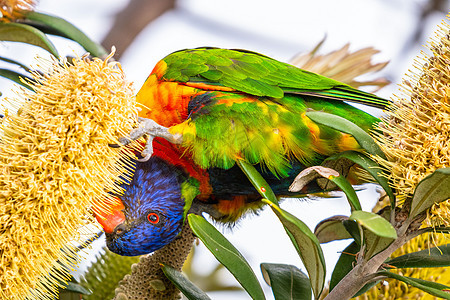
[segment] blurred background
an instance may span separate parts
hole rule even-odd
[[[388,97],[397,92],[397,84],[412,65],[414,57],[423,50],[423,46],[450,9],[450,1],[446,0],[331,0],[313,1],[291,0],[246,0],[209,1],[205,0],[77,0],[41,0],[35,10],[59,16],[74,24],[109,50],[114,45],[117,50],[115,58],[120,61],[129,81],[133,81],[137,92],[157,61],[172,52],[180,49],[207,46],[249,49],[283,61],[288,61],[297,54],[310,51],[326,37],[320,52],[326,53],[340,48],[349,42],[352,51],[367,47],[373,47],[381,52],[374,56],[374,62],[390,61],[389,65],[372,78],[385,77],[393,83],[377,92],[379,96]],[[266,209],[258,216],[249,216],[232,229],[219,228],[249,261],[262,283],[258,264],[265,262],[293,264],[302,268],[300,260],[279,221]],[[348,215],[350,211],[346,200],[337,193],[333,199],[284,200],[282,207],[304,221],[312,229],[323,219],[332,215]],[[201,276],[208,276],[217,266],[216,259],[200,244],[196,248],[193,262],[194,282],[204,289]],[[15,51],[18,60],[34,65],[33,58],[39,56],[48,57],[46,51],[3,42],[0,46],[0,53]],[[331,271],[342,250],[350,242],[340,241],[323,245],[328,271]],[[55,36],[53,40],[62,55],[82,55],[84,51],[76,44]],[[377,189],[375,185],[367,185],[359,194],[364,210],[369,210],[375,205]],[[247,293],[240,291],[218,292],[210,291],[209,295],[214,299],[248,299]],[[220,270],[217,275],[221,285],[226,286],[238,285],[234,278],[225,270]],[[76,275],[82,274],[104,241],[99,239]],[[1,90],[7,97],[12,86],[11,82],[0,78]],[[267,299],[273,299],[270,289],[266,289]]]

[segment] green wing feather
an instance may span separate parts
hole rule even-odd
[[[384,107],[389,105],[389,101],[353,88],[335,80],[291,66],[257,53],[241,50],[232,50],[212,48],[201,48],[175,52],[163,59],[167,66],[160,79],[167,81],[203,83],[231,88],[239,92],[208,91],[202,92],[191,99],[192,105],[189,117],[184,123],[171,127],[172,133],[182,134],[184,147],[190,152],[195,162],[203,168],[218,167],[227,169],[232,167],[238,157],[242,157],[251,163],[260,163],[275,175],[285,177],[289,175],[290,160],[296,160],[306,165],[313,165],[318,163],[325,157],[344,150],[359,149],[355,142],[345,137],[337,131],[325,126],[315,125],[302,114],[309,109],[324,111],[345,117],[364,129],[369,130],[378,119],[342,101],[352,101],[376,107]]]
[[[293,94],[310,95],[323,98],[350,101],[380,108],[384,108],[390,105],[390,101],[356,89],[338,81],[304,70],[257,53],[244,50],[234,50],[214,48],[198,48],[175,52],[162,59],[168,64],[163,79],[168,81],[191,82],[199,82],[233,88],[238,91],[257,96],[281,98],[286,94]]]

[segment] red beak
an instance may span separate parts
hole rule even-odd
[[[124,207],[123,203],[119,200],[117,198],[118,202],[118,203],[111,208],[112,210],[110,214],[106,214],[100,215],[96,213],[94,214],[96,218],[99,223],[103,228],[106,233],[112,233],[117,225],[122,224],[125,220],[125,216],[123,212],[121,211],[125,208]]]

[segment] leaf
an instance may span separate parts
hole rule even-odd
[[[352,122],[342,117],[333,114],[327,113],[320,111],[306,111],[306,116],[316,123],[324,125],[342,132],[352,135],[362,148],[366,150],[370,154],[379,156],[382,158],[386,159],[386,157],[380,148],[368,133]]]
[[[91,292],[79,284],[75,282],[66,282],[68,283],[61,282],[62,288],[64,291],[73,292],[77,294],[88,295],[92,294],[91,293]]]
[[[262,263],[261,268],[264,278],[268,285],[272,287],[275,300],[310,300],[312,295],[310,282],[308,277],[296,267],[291,265],[281,264]]]
[[[450,227],[440,226],[436,227],[432,227],[420,229],[423,230],[423,233],[427,232],[442,233],[450,233]]]
[[[23,78],[30,82],[34,81],[33,79],[20,73],[11,70],[5,69],[0,69],[0,76],[8,79],[22,86],[31,90],[33,89],[26,83],[21,80],[21,78]]]
[[[360,246],[355,242],[353,242],[343,250],[338,260],[332,273],[329,285],[329,290],[331,291],[353,268],[353,264],[356,263],[356,254],[360,251]]]
[[[4,57],[0,57],[0,60],[8,63],[16,65],[24,70],[29,73],[32,71],[25,65],[19,62],[12,59],[11,59]]]
[[[188,217],[189,225],[195,234],[205,245],[216,258],[221,263],[230,271],[237,280],[253,299],[265,299],[265,297],[261,287],[253,271],[248,263],[239,251],[213,226],[201,216],[193,214],[189,214]]]
[[[441,267],[445,267],[450,266],[450,244],[447,244],[436,247],[406,254],[398,257],[396,257],[387,261],[386,264],[399,268],[418,268]]]
[[[61,18],[33,11],[26,14],[27,20],[35,22],[38,24],[42,24],[60,33],[64,36],[78,43],[87,51],[93,56],[96,57],[105,58],[108,54],[107,52],[100,44],[96,43],[92,40],[85,34],[79,29],[67,21]]]
[[[450,168],[441,168],[443,169],[438,169],[433,173],[420,181],[416,187],[411,204],[411,208],[409,218],[413,218],[424,211],[430,207],[435,203],[439,203],[446,200],[450,198]]]
[[[169,266],[162,263],[162,269],[167,278],[189,299],[192,300],[212,300],[208,295],[195,285],[189,280],[180,272]]]
[[[365,293],[380,282],[379,280],[377,281],[370,282],[364,285],[352,298],[357,297]]]
[[[289,188],[289,191],[294,192],[300,191],[303,187],[311,181],[320,177],[324,177],[333,182],[344,192],[350,205],[352,210],[361,210],[361,206],[359,200],[355,191],[351,185],[344,176],[340,176],[338,172],[332,169],[321,166],[314,166],[305,169],[298,174]]]
[[[343,224],[345,228],[354,239],[358,246],[361,246],[361,232],[362,234],[365,247],[365,251],[364,255],[367,259],[371,257],[383,250],[387,248],[394,240],[393,238],[389,238],[381,237],[375,234],[366,228],[364,227],[360,227],[361,225],[354,220],[344,220]],[[377,215],[379,215],[382,217],[387,213],[389,216],[390,207],[386,207],[389,209],[383,209],[379,211]]]
[[[237,164],[248,178],[252,184],[258,192],[263,198],[267,199],[273,203],[278,205],[278,200],[269,185],[261,175],[254,167],[253,165],[243,160],[237,160]]]
[[[293,215],[282,209],[275,204],[265,199],[261,200],[270,206],[273,211],[279,218],[298,253],[308,273],[315,298],[319,298],[324,286],[326,269],[325,268],[325,262],[320,244],[317,238],[307,226],[307,225]]]
[[[381,237],[391,238],[393,239],[397,238],[397,234],[395,229],[393,227],[387,220],[380,216],[374,213],[363,211],[355,211],[350,215],[349,219],[355,221],[362,226],[377,235]]]
[[[322,177],[327,178],[331,176],[339,176],[339,174],[336,170],[329,168],[321,166],[315,166],[304,169],[300,172],[293,181],[289,188],[289,191],[294,192],[298,192],[306,185],[310,182],[318,178]]]
[[[329,179],[337,185],[345,194],[350,205],[352,211],[358,211],[362,209],[361,206],[360,202],[356,193],[353,187],[352,186],[344,176],[340,176],[336,177],[332,176],[327,179]]]
[[[55,47],[51,41],[47,37],[44,33],[39,30],[28,25],[21,24],[15,23],[0,23],[0,41],[20,42],[30,44],[41,48],[47,51],[56,57],[59,57],[58,53]]]
[[[343,223],[344,226],[347,231],[352,237],[359,246],[361,246],[361,238],[360,234],[361,234],[359,225],[354,221],[352,220],[344,220]]]
[[[365,256],[367,259],[372,257],[378,253],[384,250],[395,240],[394,238],[390,238],[382,237],[364,228],[363,230],[364,240],[366,246],[365,251]]]
[[[331,241],[338,240],[347,239],[352,237],[346,229],[342,221],[349,219],[347,216],[334,216],[323,220],[315,227],[314,233],[318,239],[320,243],[327,243]]]
[[[450,299],[450,287],[445,285],[434,282],[427,281],[422,279],[407,277],[396,274],[391,272],[385,271],[381,271],[376,274],[385,276],[391,278],[399,280],[424,291],[434,296],[439,297],[446,299]]]
[[[391,207],[395,207],[395,197],[391,188],[389,185],[388,181],[384,175],[383,177],[382,171],[379,165],[374,161],[362,153],[354,151],[345,151],[340,153],[339,153],[328,158],[323,162],[326,162],[332,160],[337,160],[343,158],[345,158],[357,164],[369,173],[378,183],[385,191],[389,197],[391,202]]]

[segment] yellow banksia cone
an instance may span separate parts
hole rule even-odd
[[[436,169],[450,167],[450,145],[449,141],[450,131],[450,71],[448,67],[450,59],[449,25],[444,21],[436,33],[435,38],[431,40],[428,46],[432,53],[432,57],[422,53],[421,62],[417,61],[415,67],[419,70],[418,75],[412,72],[401,85],[401,95],[394,98],[394,106],[387,111],[387,116],[378,128],[383,133],[378,137],[381,146],[388,157],[389,161],[382,162],[390,171],[389,175],[393,186],[397,191],[399,201],[403,201],[411,195],[419,182],[425,177],[433,173]],[[449,203],[445,202],[438,206],[447,211]],[[439,210],[435,207],[432,211],[435,216],[440,214]],[[448,217],[444,222],[446,226],[450,224]]]
[[[117,144],[119,137],[126,136],[136,122],[135,100],[131,86],[125,79],[119,63],[83,58],[67,62],[54,62],[46,75],[34,74],[33,92],[22,90],[18,93],[22,100],[8,99],[8,107],[21,105],[17,113],[6,112],[0,128],[0,177],[0,299],[23,299],[27,296],[33,299],[53,299],[59,285],[67,279],[67,269],[61,265],[71,268],[80,260],[74,250],[77,244],[93,236],[93,229],[84,225],[94,224],[93,211],[101,214],[107,212],[107,206],[115,201],[107,191],[121,192],[119,176],[124,180],[130,177],[126,161],[135,155],[130,151],[110,147],[109,144]]]
[[[37,1],[31,0],[0,0],[0,11],[1,15],[0,18],[0,22],[5,22],[14,21],[23,17],[28,11],[32,11],[36,5]]]
[[[388,157],[390,161],[381,161],[390,171],[389,177],[401,203],[411,197],[417,184],[424,178],[439,168],[450,167],[450,146],[449,142],[450,130],[450,70],[447,65],[450,60],[450,26],[443,21],[434,38],[430,40],[428,47],[433,55],[429,56],[424,53],[416,61],[415,67],[417,74],[411,72],[401,86],[402,95],[395,97],[393,107],[387,111],[387,116],[379,126],[382,135],[377,136],[381,146]],[[357,299],[437,299],[435,297],[397,280],[387,279],[383,284],[379,284]],[[448,243],[448,235],[436,233],[422,235],[409,241],[403,246],[393,253],[393,257],[426,249],[435,246],[443,245]],[[391,270],[402,275],[450,285],[450,273],[448,268],[408,268]],[[445,225],[450,226],[450,209],[448,200],[433,206],[428,212],[427,218],[424,222],[425,226]]]

